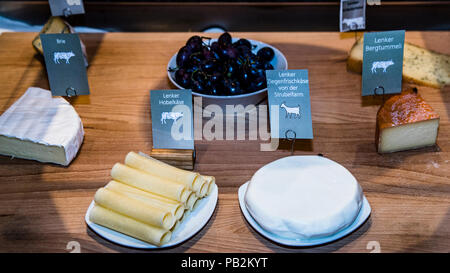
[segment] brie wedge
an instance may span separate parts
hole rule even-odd
[[[320,156],[290,156],[270,163],[264,166],[256,172],[249,183],[245,196],[245,205],[254,220],[265,230],[279,236],[288,238],[309,239],[325,237],[337,233],[352,224],[358,215],[362,205],[363,196],[361,187],[351,173],[345,168],[336,162]]]
[[[0,116],[0,154],[15,157],[59,164],[67,166],[75,157],[82,143],[84,135],[83,125],[80,118],[73,107],[63,98],[53,98],[50,91],[39,88],[30,87],[20,99],[16,101],[13,105]]]

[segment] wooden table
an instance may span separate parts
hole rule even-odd
[[[335,33],[235,33],[234,35],[263,41],[278,47],[286,56],[291,69],[309,68],[314,134],[314,141],[297,147],[296,155],[321,153],[349,169],[359,181],[372,207],[371,217],[357,230],[343,239],[322,246],[305,248],[287,248],[268,241],[252,229],[241,214],[237,197],[238,187],[250,179],[256,170],[267,163],[290,154],[289,149],[280,149],[274,152],[262,152],[259,145],[263,141],[195,141],[198,155],[196,170],[216,177],[220,195],[217,208],[207,226],[191,239],[178,247],[167,249],[162,252],[370,252],[371,241],[378,242],[383,252],[450,252],[450,122],[450,88],[438,89],[419,87],[419,92],[442,117],[437,147],[385,155],[376,154],[374,145],[375,119],[380,99],[361,98],[361,76],[346,71],[346,55],[354,41],[354,36]],[[0,252],[68,252],[66,246],[71,241],[79,242],[82,252],[133,252],[138,250],[121,247],[99,237],[85,225],[84,214],[97,188],[104,186],[110,179],[109,172],[114,163],[121,162],[130,150],[149,152],[152,146],[149,98],[149,90],[173,88],[167,79],[166,66],[169,59],[192,33],[111,33],[80,35],[87,47],[90,65],[88,74],[91,90],[89,102],[73,102],[83,122],[86,135],[79,154],[69,167],[65,167],[0,156]],[[31,45],[34,33],[5,33],[0,36],[0,113],[4,112],[30,85],[49,89],[46,71]],[[406,40],[433,50],[450,54],[450,32],[407,32]]]

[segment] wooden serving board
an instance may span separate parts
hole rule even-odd
[[[441,90],[419,86],[419,92],[442,117],[437,147],[385,155],[376,154],[374,145],[375,117],[381,98],[361,98],[361,75],[345,71],[347,54],[354,41],[353,34],[302,32],[283,33],[231,33],[236,37],[244,37],[269,43],[284,52],[291,69],[309,68],[314,138],[312,142],[297,141],[296,155],[321,153],[347,167],[359,181],[372,207],[372,216],[358,230],[341,240],[317,247],[303,248],[286,248],[272,243],[255,232],[244,219],[239,209],[237,191],[239,186],[249,180],[254,172],[263,165],[279,158],[290,155],[289,147],[272,152],[261,152],[259,140],[212,141],[196,140],[197,159],[195,169],[202,173],[215,176],[219,187],[219,202],[212,219],[203,230],[186,243],[162,252],[370,252],[377,241],[382,252],[450,252],[450,86]],[[149,90],[173,88],[167,79],[166,67],[168,60],[193,33],[109,33],[105,34],[84,34],[80,36],[86,46],[89,63],[88,74],[92,94],[87,98],[72,101],[83,122],[86,135],[79,154],[69,167],[65,167],[0,156],[0,252],[69,252],[68,245],[73,241],[78,242],[82,252],[133,252],[138,251],[115,245],[101,238],[86,227],[84,216],[97,188],[104,186],[110,179],[109,173],[114,163],[122,162],[129,151],[150,152],[152,147]],[[2,113],[32,85],[49,89],[45,67],[30,43],[37,33],[5,33],[0,35],[0,113]],[[450,32],[406,32],[406,40],[433,50],[449,54]]]

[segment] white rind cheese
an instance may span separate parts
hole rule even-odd
[[[67,166],[74,159],[83,141],[84,135],[83,125],[80,118],[73,107],[64,99],[60,97],[53,98],[50,91],[39,88],[30,87],[21,98],[16,101],[13,105],[0,116],[0,154],[9,156],[59,164]]]
[[[290,156],[270,163],[264,166],[256,172],[249,183],[245,196],[246,207],[257,223],[266,230],[279,236],[290,238],[308,239],[324,237],[337,233],[350,225],[356,218],[361,208],[363,198],[362,189],[354,177],[346,168],[331,160],[318,156]]]

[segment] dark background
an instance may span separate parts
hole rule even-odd
[[[244,2],[240,1],[186,1],[180,2],[164,0],[154,1],[136,0],[132,1],[94,0],[96,1],[84,0],[86,14],[73,16],[67,20],[73,25],[80,25],[105,29],[111,31],[128,31],[132,32],[151,31],[201,31],[210,27],[220,27],[230,31],[339,31],[339,1],[326,0],[322,1],[262,1],[248,0]],[[366,16],[366,30],[387,30],[394,29],[417,30],[450,30],[450,1],[397,1],[381,0],[381,5],[375,6],[367,5]],[[33,25],[44,24],[50,15],[50,10],[47,1],[0,1],[0,15],[8,18],[21,20]]]

